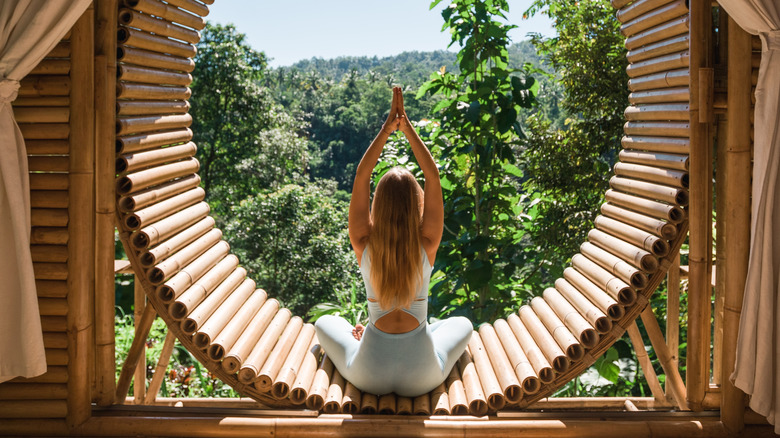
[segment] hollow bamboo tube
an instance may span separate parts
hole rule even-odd
[[[209,318],[214,311],[246,278],[246,270],[243,268],[239,268],[234,271],[212,292],[181,322],[181,328],[183,332],[189,335],[193,335],[199,330],[201,325]]]
[[[68,279],[68,264],[64,263],[42,263],[38,262],[33,264],[33,268],[36,279],[47,280],[64,280]]]
[[[118,17],[120,23],[124,25],[136,28],[159,35],[178,39],[193,44],[197,44],[200,40],[200,33],[191,29],[173,24],[165,20],[154,18],[148,15],[129,9],[124,8],[119,10]]]
[[[134,172],[143,168],[191,157],[195,155],[197,148],[193,142],[189,142],[184,144],[175,146],[171,146],[160,149],[137,153],[133,153],[118,157],[116,161],[116,169],[117,173],[130,172]]]
[[[488,406],[479,377],[477,370],[468,347],[467,347],[458,360],[457,365],[460,373],[468,404],[470,415],[479,416],[485,415],[488,411]]]
[[[212,229],[215,223],[214,219],[210,217],[206,217],[192,226],[152,249],[140,255],[139,259],[143,268],[148,268],[159,263],[206,233]]]
[[[175,131],[157,133],[143,134],[131,136],[118,137],[117,140],[116,150],[117,154],[123,154],[136,152],[144,150],[152,149],[159,146],[183,143],[191,140],[193,136],[191,129],[184,129]]]
[[[30,248],[33,262],[49,262],[62,263],[67,262],[68,256],[68,250],[66,245],[31,245]]]
[[[117,49],[117,60],[126,63],[177,71],[190,72],[194,71],[194,61],[186,57],[179,57],[172,55],[167,55],[152,51],[125,46],[119,46]]]
[[[570,361],[575,362],[581,360],[584,355],[584,348],[549,306],[542,297],[535,297],[528,309],[524,309],[524,313],[532,312],[556,343]],[[524,315],[520,315],[522,320]]]
[[[495,333],[500,342],[512,369],[520,382],[523,394],[532,394],[537,393],[541,386],[538,376],[526,355],[515,337],[506,321],[502,319],[499,319],[494,322],[493,327]],[[487,340],[492,335],[488,334],[482,336],[489,348],[494,348]],[[553,376],[548,377],[551,381]],[[548,372],[553,372],[549,368]]]
[[[156,313],[152,305],[146,305],[140,319],[135,327],[134,339],[128,352],[126,360],[122,367],[119,378],[116,385],[116,390],[115,399],[122,403],[126,398],[133,375],[135,369],[141,356],[152,324],[156,316]]]
[[[67,96],[39,96],[35,97],[25,97],[17,98],[13,103],[14,108],[31,107],[69,107],[70,103],[70,98]]]
[[[202,202],[187,208],[164,219],[149,226],[143,228],[139,231],[133,234],[131,240],[133,247],[137,250],[143,250],[160,242],[168,239],[179,232],[191,226],[206,217],[210,210],[208,204]]]
[[[217,362],[223,359],[224,355],[233,345],[244,330],[248,328],[248,324],[258,311],[266,300],[267,296],[264,290],[259,289],[252,293],[246,301],[239,306],[223,327],[217,331],[215,326],[209,326],[211,319],[197,332],[195,339],[196,346],[203,348],[207,348],[207,354],[211,360]],[[227,305],[226,301],[223,305]]]
[[[306,407],[311,410],[320,410],[324,404],[324,400],[328,390],[329,384],[334,367],[331,361],[327,356],[327,354],[323,354],[321,362],[316,372],[306,398]],[[361,410],[365,409],[365,404],[371,402],[370,397],[363,397]],[[376,403],[373,408],[376,410]],[[376,401],[376,395],[373,400]]]
[[[598,333],[578,311],[554,288],[547,288],[543,293],[544,300],[566,326],[577,338],[580,344],[589,349],[593,348],[598,342],[600,337]]]
[[[611,0],[611,5],[616,9],[620,9],[633,2],[635,0]]]
[[[35,283],[37,291],[37,295],[42,298],[66,298],[68,292],[67,283],[62,281],[49,281],[36,279]]]
[[[251,301],[254,302],[265,300],[265,291],[259,290],[255,293],[255,285],[253,281],[249,279],[245,279],[242,283],[225,297],[211,312],[195,333],[193,338],[193,342],[199,349],[207,349],[211,341],[231,320],[236,314],[241,306],[255,296],[260,295]]]
[[[688,12],[687,4],[685,0],[677,0],[670,3],[642,15],[622,25],[620,28],[621,33],[626,37],[630,37],[658,25],[666,23],[675,18],[685,14]]]
[[[580,250],[583,255],[617,277],[627,283],[636,290],[640,290],[647,286],[648,278],[643,272],[616,256],[608,252],[589,242],[586,242],[581,245]]]
[[[67,208],[69,204],[69,195],[68,191],[52,190],[34,190],[30,192],[31,208]]]
[[[634,105],[627,107],[624,113],[625,118],[632,121],[643,120],[674,120],[687,121],[689,118],[689,105],[686,103],[655,103],[651,104]]]
[[[311,388],[312,382],[317,369],[318,358],[320,354],[320,349],[319,342],[315,333],[306,349],[294,382],[291,386],[289,393],[289,397],[292,402],[297,405],[305,404],[309,388]],[[365,395],[360,404],[361,408],[365,399]]]
[[[673,154],[654,152],[627,150],[623,149],[620,153],[619,158],[621,162],[651,166],[655,166],[683,171],[687,171],[689,167],[689,159],[688,155]]]
[[[191,14],[175,7],[159,1],[151,0],[123,0],[123,4],[128,7],[133,9],[157,16],[166,20],[199,30],[203,29],[206,24],[204,19],[199,16]]]
[[[304,324],[291,349],[275,378],[271,390],[272,395],[278,399],[282,399],[288,396],[307,353],[315,333],[313,324]],[[346,409],[347,403],[349,403],[351,413],[357,413],[360,407],[359,390],[357,394],[349,389],[352,385],[348,384],[345,393],[345,400],[342,401],[342,409]]]
[[[67,140],[27,140],[26,145],[28,154],[69,154],[69,144]],[[31,185],[33,182],[33,175],[31,175]]]
[[[676,87],[674,88],[670,88],[647,90],[633,92],[629,94],[629,102],[634,105],[643,104],[654,104],[676,102],[688,102],[690,99],[690,93],[688,87]]]
[[[66,209],[31,209],[31,227],[66,227],[68,223],[68,213]]]
[[[187,86],[192,83],[192,76],[188,73],[170,71],[124,64],[119,64],[117,72],[117,79],[122,81],[138,83],[147,83],[159,85]]]
[[[186,246],[179,251],[147,271],[147,276],[153,285],[158,285],[178,272],[198,258],[213,248],[219,248],[216,252],[220,252],[227,247],[226,243],[217,247],[222,237],[222,231],[216,228],[209,231]],[[176,297],[172,288],[166,288],[158,292],[158,296],[161,301],[165,303],[171,303]]]
[[[494,328],[489,324],[482,324],[479,328],[479,336],[486,352],[486,356],[492,365],[494,373],[497,379],[503,394],[503,399],[512,404],[519,402],[522,396],[522,389],[520,383],[508,358],[497,336]]]
[[[687,189],[689,186],[689,173],[685,171],[674,170],[636,164],[624,163],[619,162],[615,164],[614,169],[615,174],[619,177],[632,178],[648,181],[653,183],[672,186],[674,187]]]
[[[69,138],[71,131],[69,124],[61,123],[20,123],[18,126],[25,140],[66,140]]]
[[[686,389],[678,370],[673,364],[671,356],[666,348],[664,339],[652,310],[650,307],[646,307],[641,313],[641,317],[647,333],[656,354],[664,370],[666,376],[666,380],[670,382],[674,397],[679,409],[687,410]]]
[[[69,76],[64,75],[60,76],[34,76],[28,75],[20,81],[20,87],[18,91],[19,98],[30,97],[55,96],[69,96],[71,84]]]
[[[174,40],[127,27],[119,27],[117,31],[117,41],[119,45],[125,45],[134,47],[140,49],[172,55],[180,57],[189,58],[194,57],[198,51],[194,45]]]
[[[123,135],[165,130],[189,127],[192,123],[192,116],[189,114],[182,114],[178,115],[159,115],[131,117],[118,117],[116,121],[117,135]]]
[[[343,377],[340,374],[337,369],[334,369],[330,381],[322,409],[325,414],[333,414],[340,413],[341,409],[341,405],[344,395],[344,386],[345,382]]]
[[[289,353],[304,324],[302,319],[296,316],[291,319],[278,341],[260,370],[255,385],[261,391],[266,392],[271,390],[273,383]]]
[[[143,401],[143,404],[149,404],[153,403],[160,388],[163,380],[166,374],[166,369],[168,365],[170,357],[174,347],[176,338],[172,331],[168,330],[163,345],[161,352],[150,383]]]
[[[588,233],[588,240],[594,244],[618,257],[645,272],[649,274],[654,273],[658,268],[658,259],[649,252],[639,248],[632,244],[599,230],[593,229]]]
[[[117,115],[123,116],[134,115],[167,114],[183,114],[188,112],[190,108],[190,104],[186,101],[157,101],[151,100],[147,101],[139,100],[137,101],[118,101],[116,105]]]
[[[272,323],[274,327],[284,323],[288,317],[285,312],[279,311],[279,305],[278,301],[272,298],[265,301],[262,307],[253,314],[252,318],[245,329],[238,338],[226,351],[223,355],[222,368],[230,374],[234,374],[238,372],[241,366],[265,331]]]
[[[721,418],[729,433],[738,434],[744,425],[744,393],[726,377],[732,374],[736,357],[737,336],[742,307],[749,257],[751,201],[744,193],[744,188],[750,185],[751,176],[750,103],[750,91],[751,72],[747,65],[748,49],[756,40],[738,26],[730,17],[728,23],[728,107],[726,133],[727,144],[723,159],[726,177],[718,175],[721,180],[729,179],[723,190],[723,215],[718,214],[718,236],[723,235],[728,250],[725,262],[722,267],[718,267],[717,273],[723,280],[725,295],[724,300],[722,372],[722,393]],[[760,40],[751,48],[761,50]]]
[[[41,325],[43,332],[61,332],[65,333],[67,330],[67,321],[65,317],[53,316],[42,316],[41,319]]]
[[[149,225],[199,202],[205,198],[205,192],[201,187],[196,187],[184,192],[176,195],[170,198],[131,213],[125,214],[123,220],[126,230],[135,230]]]
[[[39,313],[43,316],[66,316],[68,311],[67,300],[63,298],[38,298]]]
[[[629,285],[586,257],[580,254],[575,254],[572,258],[572,266],[585,276],[592,282],[607,293],[621,305],[627,307],[632,305],[636,302],[637,296],[636,292]]]
[[[616,15],[618,20],[622,23],[625,23],[657,8],[665,5],[671,2],[673,0],[637,0],[630,5],[618,11]]]
[[[170,0],[166,2],[169,4],[191,12],[203,17],[207,16],[210,12],[208,7],[202,3],[212,4],[214,0],[201,2],[194,0]]]
[[[690,61],[690,54],[687,50],[679,52],[648,59],[627,65],[626,72],[630,79],[672,70],[687,68]],[[679,115],[672,120],[682,120]],[[676,113],[683,111],[679,110]]]
[[[468,413],[468,401],[465,390],[463,381],[459,370],[459,366],[456,364],[446,379],[444,384],[446,388],[449,404],[448,411],[453,415],[464,415]]]
[[[13,109],[14,120],[15,119],[17,123],[66,123],[69,121],[70,111],[68,107],[15,107]]]
[[[241,365],[238,374],[239,380],[243,383],[247,384],[255,382],[262,367],[291,318],[291,314],[289,310],[281,308],[275,317],[272,321],[250,353]]]
[[[69,158],[66,156],[28,156],[28,169],[32,172],[67,172],[69,168]]]
[[[629,90],[633,92],[650,91],[655,91],[662,90],[666,88],[675,88],[688,86],[689,79],[689,69],[683,69],[661,72],[633,78],[629,79],[628,84]],[[687,136],[687,133],[681,136]]]
[[[665,257],[669,251],[669,245],[666,240],[660,238],[652,234],[611,218],[599,215],[594,222],[595,226],[599,229],[627,242],[651,252],[655,256],[659,258]]]
[[[54,333],[45,331],[42,333],[43,337],[44,347],[48,349],[63,349],[68,348],[68,340],[67,333],[64,332],[60,333]]]
[[[662,201],[684,207],[689,203],[689,195],[687,190],[683,188],[666,186],[650,182],[641,181],[629,178],[615,176],[610,179],[610,185],[613,189],[654,200]]]
[[[67,59],[44,59],[32,69],[29,74],[36,75],[67,75],[70,73],[71,65],[71,60]]]
[[[604,196],[609,203],[628,209],[633,210],[651,217],[657,218],[674,224],[678,224],[684,220],[686,216],[685,211],[676,206],[654,201],[609,189]]]
[[[601,206],[601,211],[605,216],[610,217],[624,223],[653,234],[667,240],[673,240],[677,235],[677,230],[676,226],[667,222],[625,209],[614,204],[606,203]]]
[[[188,190],[197,187],[200,182],[200,177],[194,174],[139,192],[129,196],[121,197],[118,202],[119,209],[124,212],[128,212],[141,209],[157,202],[160,202],[171,197]]]
[[[360,413],[370,415],[377,413],[378,407],[378,398],[376,395],[368,393],[363,393],[361,399],[361,406]]]
[[[486,397],[489,409],[494,411],[502,409],[506,403],[504,396],[504,389],[499,382],[492,364],[478,332],[472,332],[472,336],[468,346],[480,381],[484,396]],[[507,387],[508,392],[512,393],[514,398],[519,398],[520,394],[519,382],[515,381],[511,389]],[[514,373],[511,374],[507,373],[508,376],[514,377]]]
[[[681,35],[666,39],[630,50],[627,54],[627,58],[630,63],[634,63],[677,52],[683,51],[689,48],[689,38],[687,34]]]
[[[665,397],[652,364],[648,355],[639,329],[635,321],[627,327],[627,331],[635,352],[636,356],[648,384],[655,399],[660,402],[665,401]]]
[[[413,401],[413,415],[421,415],[428,416],[432,414],[431,407],[431,400],[430,395],[427,393],[414,398]]]
[[[411,415],[413,411],[413,400],[409,397],[397,396],[396,401],[396,415]]]
[[[547,359],[535,340],[525,325],[515,313],[506,318],[508,324],[515,337],[529,361],[540,381],[544,384],[552,382],[555,377],[555,370]]]
[[[645,121],[628,121],[624,126],[624,132],[628,135],[650,135],[676,137],[687,137],[690,133],[690,127],[689,123],[681,122],[667,122]]]
[[[158,100],[188,100],[191,96],[191,89],[183,86],[164,86],[119,82],[117,85],[117,98],[122,99],[135,99]]]
[[[58,383],[31,383],[9,382],[4,382],[0,389],[0,400],[63,400],[67,399],[67,385]]]
[[[197,172],[199,168],[199,162],[194,158],[184,160],[140,171],[120,177],[117,181],[117,192],[121,195],[127,195],[170,180],[190,175]]]
[[[600,288],[581,273],[572,267],[564,269],[564,279],[571,286],[583,295],[613,321],[622,318],[625,312],[623,307],[618,304],[616,300]],[[563,293],[569,293],[569,290],[563,285],[558,284],[563,280],[559,278],[556,282],[556,288]]]
[[[217,292],[216,288],[225,281],[235,287],[246,275],[246,271],[242,268],[236,269],[238,265],[238,258],[231,254],[222,260],[213,268],[206,273],[184,292],[179,295],[169,307],[169,314],[176,320],[182,320],[197,306],[211,294]],[[188,334],[194,333],[195,329]],[[229,278],[233,280],[226,280]]]
[[[229,246],[225,241],[220,241],[193,260],[170,278],[163,284],[158,287],[156,292],[158,296],[167,297],[172,296],[174,299],[180,295],[196,281],[204,275],[215,265],[221,260],[228,255],[229,250]]]
[[[678,251],[672,261],[667,273],[667,310],[666,333],[666,340],[667,346],[672,357],[672,363],[674,367],[678,367],[679,359],[680,305],[680,255]],[[672,401],[671,386],[670,382],[665,382],[665,388],[667,399]]]
[[[30,186],[30,190],[67,190],[69,186],[69,180],[68,175],[63,174],[43,173],[34,173],[29,175]]]
[[[390,393],[378,397],[377,409],[379,414],[391,415],[395,415],[397,411],[396,410],[396,396],[394,393]]]
[[[31,229],[30,242],[32,244],[44,244],[63,245],[68,243],[70,237],[67,228],[61,227],[35,227]]]
[[[430,403],[429,407],[433,405],[432,411],[422,415],[430,415],[431,413],[434,415],[450,415],[449,398],[447,393],[445,387],[444,383],[442,383],[430,393]]]

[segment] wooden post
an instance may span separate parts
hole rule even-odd
[[[637,359],[642,369],[652,393],[656,401],[663,402],[666,398],[661,387],[654,369],[648,355],[638,327],[635,321],[628,326],[627,331],[628,334],[635,351]]]
[[[143,404],[145,396],[146,380],[146,339],[148,335],[139,340],[138,337],[138,329],[141,328],[141,323],[147,306],[151,308],[151,303],[147,304],[144,290],[140,282],[139,275],[134,275],[134,322],[136,329],[136,337],[133,342],[134,345],[139,342],[139,356],[137,363],[134,369],[133,378],[134,383],[133,388],[133,400],[134,404]]]
[[[169,330],[166,335],[162,349],[151,381],[145,395],[143,404],[153,404],[156,399],[157,394],[161,386],[175,344],[176,338],[173,332]]]
[[[702,409],[702,404],[710,375],[710,356],[711,274],[711,254],[710,247],[712,218],[710,188],[712,172],[711,168],[712,162],[709,129],[709,123],[700,123],[700,103],[713,100],[699,98],[701,93],[710,93],[713,89],[700,86],[700,69],[710,67],[710,34],[712,14],[710,0],[691,0],[690,5],[690,71],[690,81],[691,99],[690,103],[691,139],[690,180],[690,231],[688,317],[689,322],[687,364],[687,397],[690,408],[697,411]]]
[[[672,366],[671,356],[666,348],[666,344],[657,321],[651,307],[648,306],[642,311],[641,316],[647,334],[663,368],[666,376],[666,380],[670,382],[674,398],[679,408],[683,410],[687,409],[686,402],[686,388],[684,384],[677,368]]]
[[[93,31],[94,9],[90,6],[74,25],[71,32],[71,62],[70,129],[68,233],[68,297],[67,330],[69,339],[68,358],[68,377],[67,423],[69,427],[74,428],[84,423],[91,415],[91,387],[93,368],[93,325],[92,298],[94,290],[93,275],[94,202],[93,191],[94,147],[94,82],[93,53],[94,35]]]
[[[744,426],[744,394],[731,383],[729,377],[733,371],[736,354],[736,344],[748,265],[749,252],[751,209],[750,200],[744,191],[751,186],[751,125],[750,121],[751,105],[751,36],[729,18],[728,63],[728,94],[726,150],[724,204],[723,231],[718,233],[725,236],[726,258],[723,271],[725,283],[724,312],[724,333],[721,369],[723,373],[722,386],[721,420],[729,432],[736,435]]]
[[[114,282],[114,220],[115,211],[114,174],[113,165],[115,158],[115,122],[116,44],[117,0],[104,0],[96,3],[95,94],[96,121],[95,128],[95,196],[96,200],[95,219],[95,298],[96,392],[92,399],[100,406],[107,406],[114,403],[115,386],[115,360],[114,309],[115,305]]]
[[[138,362],[141,358],[144,346],[152,324],[156,316],[156,313],[152,305],[145,307],[143,314],[139,322],[136,323],[134,339],[122,368],[116,387],[116,393],[115,397],[117,402],[122,403],[125,401],[130,384]]]
[[[678,368],[679,354],[679,324],[680,302],[680,256],[678,251],[672,262],[667,274],[667,308],[666,339],[667,347],[671,356],[673,367]],[[672,389],[669,380],[665,380],[665,392],[667,400],[673,401]]]

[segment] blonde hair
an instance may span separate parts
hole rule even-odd
[[[370,214],[371,226],[369,237],[369,248],[371,260],[370,281],[382,309],[389,309],[395,307],[409,307],[422,280],[421,227],[423,199],[422,189],[413,175],[406,168],[396,167],[388,171],[380,180],[376,188]]]

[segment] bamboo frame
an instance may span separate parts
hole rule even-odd
[[[688,48],[689,44],[689,38],[687,34],[683,34],[653,43],[645,45],[635,49],[628,51],[627,56],[628,61],[632,63],[642,61],[659,56],[682,51]]]
[[[653,10],[654,9],[667,4],[673,0],[638,0],[640,1],[635,1],[626,7],[619,10],[616,15],[619,21],[623,23],[627,22]]]
[[[204,201],[193,206],[184,209],[156,223],[144,228],[133,234],[131,242],[134,249],[139,250],[143,250],[157,244],[170,238],[175,234],[201,220],[207,216],[210,210],[209,206]]]
[[[129,64],[133,64],[178,71],[191,72],[194,70],[194,61],[186,57],[180,57],[160,53],[128,46],[119,46],[117,49],[117,60]]]
[[[680,304],[680,256],[679,253],[674,257],[667,274],[667,308],[666,337],[667,347],[671,357],[671,363],[676,369],[679,365],[679,326]],[[667,380],[665,383],[665,392],[667,400],[673,400],[671,385]]]
[[[182,73],[146,67],[142,67],[133,65],[121,64],[117,70],[118,80],[130,82],[147,83],[161,85],[188,86],[192,83],[193,77],[188,73]]]
[[[226,298],[246,280],[246,271],[239,267],[234,271],[193,310],[182,320],[180,325],[183,332],[189,335],[193,335],[199,330],[201,326],[213,313]]]
[[[682,0],[677,0],[643,14],[634,19],[627,22],[621,26],[620,31],[624,36],[629,37],[648,29],[658,25],[667,23],[672,19],[688,13],[687,1]]]
[[[687,390],[683,382],[675,363],[666,347],[666,343],[661,332],[652,310],[648,307],[642,311],[641,316],[645,329],[655,352],[658,357],[666,376],[667,381],[671,383],[672,394],[679,408],[683,410],[688,410],[688,405],[686,399]]]
[[[138,362],[141,358],[144,346],[152,324],[156,316],[156,312],[151,305],[145,307],[142,316],[136,325],[134,339],[129,350],[116,384],[116,393],[115,397],[117,401],[122,401],[126,398],[134,371]]]
[[[134,404],[142,404],[146,394],[146,347],[145,338],[139,340],[144,341],[140,347],[139,358],[137,364],[133,370],[133,388]],[[135,326],[139,326],[143,317],[145,308],[152,305],[147,303],[145,293],[137,274],[134,278],[134,322]]]
[[[648,355],[640,332],[636,322],[632,322],[626,329],[635,352],[637,359],[642,369],[649,387],[655,400],[661,402],[666,400],[664,393]]]
[[[134,194],[130,196],[121,197],[118,202],[119,211],[128,212],[141,209],[157,202],[160,202],[178,194],[198,186],[201,180],[198,175],[193,174]]]
[[[166,335],[160,355],[151,381],[146,391],[146,394],[143,400],[143,404],[149,404],[153,403],[161,386],[176,340],[175,336],[172,331],[169,330]]]
[[[191,140],[193,136],[192,130],[188,129],[174,131],[155,133],[143,134],[131,136],[124,136],[116,139],[117,145],[116,150],[117,154],[122,154],[131,153],[154,148],[159,146],[183,143]]]
[[[678,88],[682,86],[688,86],[689,80],[689,69],[680,69],[641,76],[629,79],[628,84],[629,91],[636,92],[662,89],[667,88]],[[689,132],[682,132],[681,136],[688,136]],[[659,135],[656,133],[651,133],[648,135]]]
[[[175,7],[159,1],[153,0],[123,0],[124,5],[130,8],[154,15],[169,21],[181,24],[181,25],[199,30],[203,29],[206,25],[205,21],[199,16],[191,14]],[[209,10],[206,7],[206,12]]]
[[[209,231],[213,228],[215,223],[214,219],[210,217],[206,217],[191,227],[179,233],[170,239],[142,254],[138,257],[143,267],[148,268],[159,263],[163,260],[169,257]]]
[[[165,20],[156,18],[130,9],[120,9],[118,15],[118,20],[122,25],[133,27],[160,35],[177,39],[193,44],[197,44],[201,37],[200,33],[190,28],[177,25]]]
[[[178,295],[168,308],[169,313],[175,321],[180,321],[189,316],[192,312],[197,307],[212,294],[216,292],[223,284],[228,285],[237,286],[246,274],[246,271],[242,268],[238,268],[238,258],[231,254],[220,261],[186,290]]]
[[[197,51],[194,45],[188,43],[180,42],[138,30],[126,27],[120,27],[117,32],[117,40],[118,44],[126,45],[145,50],[162,53],[188,58],[194,57]]]

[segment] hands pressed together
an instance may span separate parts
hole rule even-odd
[[[405,112],[403,100],[403,95],[400,87],[394,87],[391,108],[387,119],[382,127],[382,131],[389,135],[393,133],[394,131],[399,130],[406,132],[406,129],[412,127]]]

